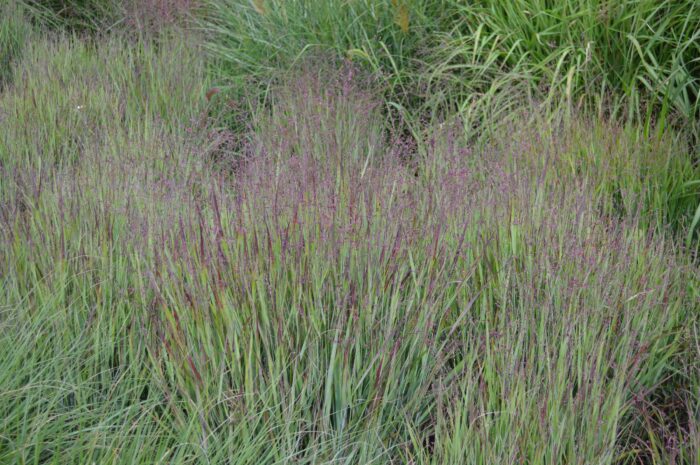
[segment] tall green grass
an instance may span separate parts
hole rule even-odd
[[[691,464],[697,447],[685,432],[698,425],[683,414],[698,401],[693,392],[697,272],[663,229],[651,228],[636,204],[656,201],[652,190],[622,190],[622,205],[612,203],[609,190],[639,177],[647,184],[669,182],[658,166],[686,174],[681,143],[645,139],[643,134],[584,120],[562,132],[545,118],[530,120],[472,146],[459,125],[436,126],[420,147],[386,129],[381,100],[351,66],[335,77],[314,69],[270,88],[268,104],[253,112],[244,142],[211,156],[218,136],[208,126],[205,94],[209,86],[201,56],[189,41],[135,42],[116,37],[89,43],[70,36],[30,42],[0,103],[12,117],[2,121],[0,236],[2,293],[0,326],[0,457],[4,463],[556,463],[621,463],[674,452],[662,445],[676,437],[679,459]],[[645,423],[647,402],[673,396],[672,375],[688,395],[682,408],[664,409],[662,428]],[[661,441],[637,442],[653,435]],[[220,170],[228,156],[231,169]]]
[[[230,83],[253,85],[265,84],[277,74],[275,70],[286,69],[306,56],[331,53],[360,63],[384,77],[389,92],[411,97],[409,83],[414,79],[415,62],[421,51],[426,49],[425,40],[442,14],[439,1],[411,0],[376,2],[363,0],[351,2],[337,0],[322,2],[265,0],[260,1],[223,0],[208,3],[201,26],[209,35],[208,47],[217,58],[220,75]]]
[[[210,34],[210,47],[222,61],[224,75],[232,79],[269,77],[271,69],[287,66],[304,54],[317,49],[330,50],[365,64],[386,76],[391,97],[413,105],[431,103],[436,98],[463,110],[483,98],[490,97],[518,84],[526,83],[529,91],[538,99],[559,100],[574,106],[587,106],[602,114],[622,115],[643,122],[652,118],[665,124],[667,118],[697,118],[700,71],[700,8],[692,1],[627,0],[622,2],[602,0],[548,2],[525,0],[514,2],[482,0],[473,2],[417,0],[374,2],[309,2],[304,0],[251,2],[238,0],[215,0],[210,3],[205,28]]]
[[[117,37],[91,44],[69,36],[30,42],[23,59],[14,69],[14,84],[0,96],[4,113],[0,142],[2,234],[2,297],[0,320],[2,335],[0,394],[0,463],[113,463],[156,462],[168,454],[163,438],[173,437],[167,426],[159,425],[157,393],[148,398],[149,358],[137,323],[146,317],[132,299],[138,285],[134,264],[141,263],[129,241],[141,234],[129,217],[134,208],[153,211],[153,221],[166,210],[148,201],[153,192],[138,189],[140,183],[154,181],[151,186],[177,176],[188,176],[198,163],[187,158],[191,150],[186,130],[198,122],[207,82],[196,50],[176,39],[162,44],[128,42]],[[180,160],[163,172],[164,162],[175,156]],[[26,242],[30,234],[40,241]]]
[[[58,29],[65,29],[81,33],[102,32],[108,30],[123,19],[119,2],[108,0],[104,1],[98,0],[18,0],[14,3],[21,4],[32,13],[34,17],[45,25]]]
[[[25,44],[28,40],[31,33],[31,26],[26,16],[26,12],[21,4],[11,2],[0,5],[0,50],[0,90],[6,85],[11,77],[13,64],[20,58]]]
[[[132,34],[143,35],[156,35],[163,30],[187,21],[191,13],[199,3],[194,0],[13,0],[17,4],[29,11],[34,21],[45,28],[75,32],[87,36],[98,36],[113,32],[120,33],[127,31]]]
[[[493,53],[497,61],[518,72],[526,73],[533,86],[542,87],[547,96],[563,96],[573,105],[592,105],[599,115],[608,113],[625,115],[643,122],[653,116],[663,123],[670,113],[685,118],[697,118],[700,69],[697,58],[700,54],[700,9],[694,1],[631,0],[619,2],[596,0],[577,2],[547,2],[526,0],[511,2],[483,0],[468,3],[453,2],[459,21],[456,27],[444,35],[449,60],[442,64],[448,71],[466,69],[472,55],[486,50],[487,55],[480,60],[487,62]],[[464,75],[458,72],[454,75],[458,79]],[[491,46],[479,45],[480,40]]]
[[[667,58],[692,74],[696,8],[688,2],[656,2],[668,19],[652,18],[653,3],[519,2],[518,12],[497,2],[335,2],[211,0],[197,35],[167,28],[145,35],[135,24],[88,36],[59,21],[51,33],[19,14],[3,17],[3,37],[15,37],[12,59],[0,103],[0,464],[157,463],[190,464],[362,463],[695,464],[700,458],[700,276],[691,221],[698,204],[698,171],[687,136],[688,116],[670,95],[695,95],[692,78],[674,90],[637,85],[651,79],[648,68],[625,53],[625,30],[659,62],[659,76],[669,69]],[[591,62],[576,61],[578,41],[615,38],[616,44],[588,48]],[[601,31],[590,15],[602,5],[610,8],[612,31]],[[604,73],[617,59],[626,73]],[[202,52],[202,37],[213,56]]]

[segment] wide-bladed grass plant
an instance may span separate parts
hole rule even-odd
[[[458,25],[444,34],[443,51],[446,60],[435,67],[434,74],[453,76],[458,87],[460,79],[469,81],[469,63],[484,50],[488,56],[497,56],[495,63],[519,73],[526,73],[533,86],[541,86],[549,98],[563,96],[573,105],[590,104],[601,115],[609,112],[625,115],[643,122],[648,120],[652,113],[664,123],[668,114],[676,114],[686,119],[697,117],[700,88],[700,7],[693,1],[628,0],[619,2],[603,0],[544,2],[537,0],[521,0],[513,2],[479,0],[475,2],[451,2],[459,19]],[[464,97],[468,99],[468,83]]]

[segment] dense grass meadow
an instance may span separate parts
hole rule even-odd
[[[689,0],[0,0],[0,464],[515,464],[540,465],[700,465],[700,3]]]

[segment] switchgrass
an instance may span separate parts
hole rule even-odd
[[[371,72],[379,83],[387,113],[395,116],[420,146],[426,128],[457,115],[469,124],[464,129],[476,137],[507,121],[524,107],[543,107],[546,119],[565,114],[584,114],[617,124],[630,124],[632,132],[641,127],[643,140],[661,136],[669,126],[686,153],[671,163],[697,163],[700,80],[700,10],[694,1],[642,0],[614,1],[600,0],[553,2],[522,0],[514,2],[479,0],[474,2],[418,0],[371,2],[349,2],[209,0],[199,23],[211,56],[210,69],[232,97],[239,100],[241,94],[264,101],[272,83],[309,57],[326,56],[346,59]],[[686,229],[686,246],[693,247],[700,222],[698,178],[683,175],[675,180],[669,175],[664,190],[652,188],[660,198],[650,207],[663,214],[674,229],[680,224]],[[631,179],[635,189],[650,188]],[[231,129],[239,131],[239,125],[228,123]],[[608,185],[612,193],[622,186]]]
[[[0,462],[14,463],[633,463],[652,458],[692,464],[697,456],[698,272],[666,226],[671,209],[691,209],[690,201],[666,195],[697,174],[687,156],[688,147],[670,131],[659,135],[576,114],[564,127],[545,116],[512,115],[513,127],[499,127],[476,142],[463,132],[470,120],[431,126],[411,136],[387,128],[381,84],[349,64],[335,74],[313,62],[287,79],[271,82],[264,105],[252,105],[242,138],[223,146],[210,114],[221,95],[211,93],[202,55],[189,38],[161,37],[158,42],[110,37],[89,41],[62,35],[31,41],[13,70],[13,83],[1,95],[0,196]]]
[[[130,219],[133,209],[153,212],[152,221],[165,212],[163,204],[150,203],[153,192],[141,192],[138,187],[161,185],[160,192],[167,196],[167,179],[189,175],[198,163],[184,158],[189,151],[185,130],[199,117],[206,81],[197,51],[176,40],[161,44],[131,43],[115,38],[97,44],[84,42],[70,36],[34,41],[26,47],[24,60],[14,68],[14,85],[1,96],[3,115],[0,146],[2,233],[2,299],[0,321],[2,326],[0,460],[5,463],[155,462],[163,457],[165,443],[158,437],[169,437],[168,428],[157,423],[158,404],[149,396],[148,354],[134,323],[143,317],[131,301],[137,286],[132,243],[142,233]],[[180,163],[163,163],[178,154]],[[145,440],[152,445],[141,451]]]

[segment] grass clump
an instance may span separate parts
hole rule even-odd
[[[591,105],[600,114],[620,112],[643,123],[650,117],[650,108],[660,111],[662,121],[670,113],[689,119],[697,116],[700,70],[697,61],[700,33],[700,11],[695,2],[642,0],[615,2],[597,0],[548,4],[529,0],[507,3],[488,0],[482,0],[468,4],[453,1],[459,20],[457,27],[444,34],[448,61],[439,65],[436,71],[445,70],[459,80],[464,74],[458,70],[469,70],[468,62],[478,53],[483,63],[489,63],[491,55],[495,56],[495,62],[526,76],[534,87],[541,87],[548,96],[563,96],[573,105]]]
[[[0,94],[0,410],[0,463],[158,463],[191,464],[361,463],[696,464],[698,456],[700,285],[692,220],[698,204],[697,171],[687,123],[671,118],[673,103],[639,124],[621,116],[612,100],[596,108],[602,94],[571,79],[570,105],[554,105],[558,77],[591,72],[557,48],[556,66],[540,47],[514,38],[541,29],[571,42],[582,32],[606,35],[584,26],[594,2],[557,5],[527,3],[535,13],[529,28],[501,4],[405,1],[331,3],[213,0],[202,4],[204,31],[181,33],[176,23],[152,34],[130,27],[89,35],[65,23],[48,35],[28,34]],[[675,4],[657,2],[669,15],[668,30],[640,12],[617,24],[642,33],[646,26],[681,37]],[[626,94],[614,76],[601,74],[618,102],[653,104],[662,94]],[[649,71],[626,56],[619,58],[632,73]],[[473,30],[469,18],[481,18],[482,26]],[[696,9],[686,6],[690,25]],[[214,54],[202,54],[202,40]],[[437,53],[438,42],[452,45]]]
[[[511,135],[509,145],[494,140],[470,146],[456,124],[436,128],[420,154],[415,145],[385,131],[379,100],[349,69],[333,80],[309,73],[271,88],[269,105],[258,110],[243,145],[219,157],[235,157],[237,169],[225,173],[202,151],[208,134],[181,127],[160,109],[195,117],[205,98],[201,81],[179,71],[166,49],[124,49],[119,40],[101,45],[113,54],[98,54],[69,38],[56,44],[30,47],[20,74],[56,62],[37,89],[11,88],[2,99],[26,119],[10,125],[2,162],[17,181],[3,183],[2,237],[3,282],[2,357],[3,461],[60,461],[210,463],[344,462],[491,463],[510,460],[613,463],[643,454],[630,439],[642,434],[637,401],[663,392],[663,380],[685,360],[684,336],[692,313],[687,284],[693,273],[664,232],[647,232],[634,211],[606,215],[602,173],[557,169],[570,164],[587,130],[578,129],[567,139],[544,123]],[[30,117],[42,100],[60,94],[72,103],[73,96],[99,98],[100,105],[84,101],[95,129],[77,133],[76,143],[53,143],[70,119]],[[184,108],[168,100],[200,95]],[[44,138],[24,137],[25,123]],[[157,87],[169,90],[150,96],[141,91]],[[655,153],[637,152],[641,160],[654,160]]]

